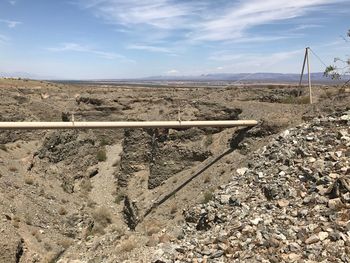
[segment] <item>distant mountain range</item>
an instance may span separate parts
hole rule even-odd
[[[243,82],[247,83],[251,82],[268,83],[280,82],[284,83],[295,82],[299,82],[300,74],[290,73],[285,74],[283,73],[223,73],[219,74],[205,74],[197,76],[170,76],[166,75],[146,77],[145,78],[123,79],[101,79],[87,80],[85,81],[118,82],[151,82],[174,81],[202,82],[218,82],[222,81],[227,82]],[[16,77],[41,80],[45,79],[48,80],[58,80],[58,78],[46,76],[42,76],[21,72],[6,73],[0,72],[0,77]],[[311,76],[312,81],[317,83],[336,82],[327,77],[325,77],[321,71],[317,73],[312,73]],[[343,77],[341,81],[350,79],[350,75],[348,75]],[[307,81],[307,75],[305,74],[302,80]],[[84,81],[86,80],[80,79],[79,81]]]
[[[147,81],[217,81],[250,82],[299,82],[300,78],[300,74],[286,73],[288,74],[278,73],[239,73],[235,74],[227,73],[221,74],[208,74],[197,76],[154,76],[140,79]],[[313,82],[329,82],[333,81],[329,77],[325,77],[321,71],[317,73],[312,73],[311,78]],[[306,81],[308,76],[306,74],[303,76],[303,80]],[[344,80],[350,79],[350,76],[345,76]]]

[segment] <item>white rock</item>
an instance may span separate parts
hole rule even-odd
[[[248,170],[248,168],[244,167],[242,168],[240,168],[235,171],[239,174],[237,175],[239,175],[243,176]]]
[[[252,220],[249,221],[254,225],[257,225],[262,221],[264,220],[261,218],[256,218]]]
[[[326,240],[329,235],[328,232],[319,232],[318,236],[321,241],[325,240],[325,238]]]

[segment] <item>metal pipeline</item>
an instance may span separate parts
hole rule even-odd
[[[221,127],[225,128],[243,126],[254,126],[258,124],[258,122],[254,120],[217,120],[213,121],[141,121],[119,122],[0,122],[0,130],[14,130],[25,129],[29,130],[38,129],[107,129],[130,128],[180,128],[203,127]]]

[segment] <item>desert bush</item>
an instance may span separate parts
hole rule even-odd
[[[32,216],[28,213],[26,213],[24,217],[25,223],[28,225],[32,225]]]
[[[66,209],[64,207],[60,207],[58,211],[59,215],[66,215],[67,213]]]
[[[10,173],[11,172],[15,172],[19,170],[15,167],[13,166],[12,166],[10,167],[9,168]]]
[[[334,92],[330,90],[325,90],[320,96],[321,98],[326,99],[330,99],[334,94]]]
[[[29,176],[26,176],[24,180],[25,183],[29,185],[33,185],[34,184],[34,180],[33,177]]]
[[[169,235],[165,233],[161,235],[160,235],[158,239],[159,239],[159,243],[169,243],[171,241],[172,237]]]
[[[135,239],[136,238],[130,237],[127,239],[122,241],[120,245],[120,251],[123,252],[129,252],[133,250],[137,245],[137,243]]]
[[[158,222],[155,220],[150,220],[152,221],[148,221],[145,225],[145,231],[148,236],[152,236],[152,235],[157,233],[161,230],[159,222]]]
[[[104,146],[111,145],[111,143],[107,138],[103,137],[102,137],[100,141],[100,146]]]
[[[19,228],[19,222],[17,221],[13,221],[12,224],[15,228]]]
[[[31,234],[33,235],[31,236],[34,236],[39,243],[42,242],[41,236],[38,230],[33,230]]]
[[[210,183],[211,179],[210,175],[206,175],[204,179],[204,183]]]
[[[205,203],[203,204],[207,203],[213,199],[213,192],[211,190],[207,190],[209,191],[204,192],[203,197],[203,202],[201,203]]]
[[[177,204],[175,202],[171,205],[170,209],[170,213],[172,214],[175,214],[177,211]]]
[[[205,144],[206,148],[207,147],[211,145],[213,142],[213,136],[214,135],[210,134],[206,137]]]
[[[7,152],[8,150],[6,145],[4,144],[0,144],[0,150]]]
[[[106,149],[104,148],[102,149],[100,149],[97,153],[97,159],[99,162],[103,162],[107,160],[107,158]]]
[[[46,263],[52,263],[57,262],[58,259],[60,255],[60,253],[54,251],[50,251],[52,252],[47,253],[44,258],[43,258],[41,262]]]
[[[288,96],[280,100],[280,103],[289,104],[308,104],[309,102],[309,96],[302,96],[298,97],[292,96]]]
[[[49,243],[45,242],[44,245],[45,250],[47,251],[51,251],[52,249],[52,247]]]
[[[82,191],[86,192],[90,192],[92,190],[92,186],[91,182],[88,178],[84,178],[80,183],[80,187]]]
[[[119,204],[120,204],[120,202],[124,200],[125,194],[124,192],[118,192],[115,197],[114,202],[114,203]]]
[[[70,239],[61,239],[63,240],[59,240],[57,244],[65,249],[69,248],[74,242]]]
[[[110,213],[108,209],[104,207],[100,207],[93,212],[93,217],[95,221],[96,222],[102,226],[105,227],[108,225],[112,222],[112,218]]]

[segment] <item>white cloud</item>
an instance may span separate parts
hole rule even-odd
[[[127,46],[128,49],[139,50],[149,51],[151,52],[168,53],[173,53],[169,48],[154,46],[146,45],[142,45],[135,44]]]
[[[145,0],[141,1],[137,0],[83,0],[85,1],[80,1],[81,5],[96,12],[98,16],[102,17],[109,22],[127,26],[141,24],[164,29],[172,29],[181,26],[189,15],[192,13],[194,5],[195,6],[199,4],[187,3],[179,3],[169,0]]]
[[[8,2],[12,5],[15,5],[17,1],[13,0],[9,0]]]
[[[276,65],[283,63],[289,60],[293,60],[293,62],[297,59],[301,61],[304,50],[291,50],[293,51],[278,52],[270,54],[257,53],[257,54],[252,53],[240,54],[235,54],[231,51],[223,51],[214,53],[209,59],[215,61],[222,63],[226,64],[216,69],[221,69],[225,68],[225,70],[237,72],[269,72],[276,71]]]
[[[4,23],[10,28],[14,28],[18,25],[22,24],[22,22],[9,20],[4,19],[0,19],[0,22]]]
[[[183,40],[198,41],[236,41],[247,42],[251,39],[261,41],[278,40],[287,36],[279,36],[270,37],[262,36],[256,36],[252,37],[247,35],[249,30],[255,27],[292,19],[303,16],[324,6],[333,6],[338,3],[347,0],[336,0],[332,1],[326,0],[267,0],[223,1],[214,4],[212,0],[194,1],[154,0],[77,0],[83,7],[93,11],[97,17],[103,18],[107,22],[128,28],[133,28],[135,33],[143,35],[142,32],[149,34],[158,34],[161,32],[172,33]],[[141,29],[147,27],[147,31]]]
[[[205,21],[200,24],[200,29],[192,34],[192,38],[196,40],[218,41],[223,40],[227,40],[244,37],[245,33],[250,29],[257,26],[268,24],[283,20],[287,20],[305,15],[309,11],[316,7],[323,5],[328,4],[329,0],[297,0],[293,1],[269,0],[248,0],[235,5],[228,9],[223,15],[216,18]]]
[[[61,52],[70,51],[88,53],[93,54],[105,59],[126,59],[125,57],[119,54],[111,52],[107,52],[94,49],[90,47],[75,43],[62,43],[60,46],[56,47],[47,48],[47,50],[54,52]]]

